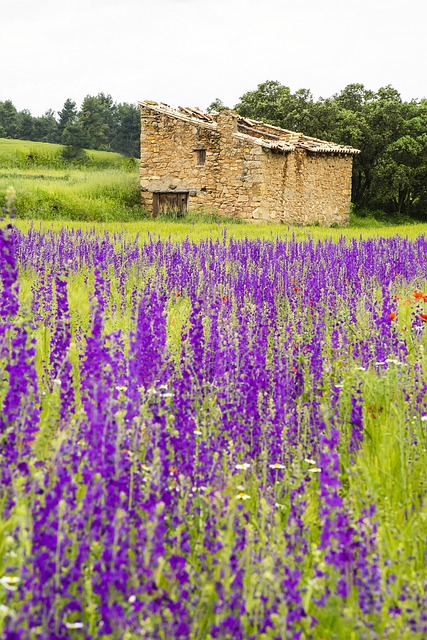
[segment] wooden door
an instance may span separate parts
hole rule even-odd
[[[157,193],[153,194],[153,212],[155,215],[160,214],[169,214],[181,216],[187,211],[188,197],[188,192],[166,192],[164,193]]]

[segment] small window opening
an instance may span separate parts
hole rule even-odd
[[[196,161],[198,166],[201,166],[205,164],[206,160],[206,149],[197,149],[196,152]]]

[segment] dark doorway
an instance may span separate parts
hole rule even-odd
[[[164,214],[172,214],[178,216],[182,216],[187,211],[188,199],[188,191],[173,192],[161,192],[153,193],[153,215]]]

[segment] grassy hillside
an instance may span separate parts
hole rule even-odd
[[[23,140],[16,140],[0,138],[0,168],[14,168],[29,169],[33,167],[56,168],[62,168],[70,166],[70,162],[65,162],[62,158],[63,145],[29,141]],[[124,157],[118,153],[102,151],[86,150],[88,161],[86,165],[93,169],[117,168],[124,169],[135,168],[137,164],[137,160]]]
[[[87,221],[106,221],[133,220],[143,217],[144,213],[140,207],[137,161],[116,153],[87,150],[88,161],[83,165],[64,161],[61,155],[63,149],[62,145],[4,139],[0,139],[0,205],[4,205],[3,195],[8,187],[13,187],[16,192],[16,214],[18,218],[35,219],[63,219]]]

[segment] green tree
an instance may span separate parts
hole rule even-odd
[[[110,127],[110,145],[113,150],[130,157],[139,157],[140,149],[140,113],[137,105],[126,103],[121,103],[113,107],[112,114],[112,123]]]
[[[289,124],[288,117],[293,108],[293,104],[290,89],[282,85],[276,81],[268,81],[259,84],[256,90],[247,92],[240,98],[240,102],[235,107],[236,111],[242,116],[264,121],[269,124],[287,128]]]
[[[80,162],[86,162],[88,159],[86,152],[84,151],[85,147],[88,147],[88,138],[80,122],[76,120],[76,121],[69,120],[62,134],[62,142],[65,146],[61,156],[66,160],[74,160]]]
[[[34,119],[30,112],[26,108],[24,110],[18,113],[18,130],[17,134],[19,138],[25,140],[34,140]]]
[[[339,108],[355,113],[362,113],[367,103],[374,99],[375,94],[371,91],[366,89],[363,84],[358,83],[354,83],[346,86],[340,93],[333,96],[333,99]]]
[[[59,140],[58,124],[53,110],[48,110],[40,117],[33,118],[33,139],[37,141],[52,143],[58,142]]]
[[[319,126],[317,119],[316,105],[311,91],[303,88],[298,90],[293,94],[288,87],[282,85],[276,81],[267,81],[260,84],[255,91],[251,91],[244,94],[235,108],[240,115],[262,121],[288,130],[304,132],[305,134],[315,136]]]
[[[111,150],[110,140],[113,127],[113,120],[114,104],[111,96],[101,93],[96,96],[86,96],[83,101],[81,109],[78,115],[80,124],[83,128],[88,140],[88,148],[103,150]]]
[[[366,90],[362,84],[350,84],[342,91],[331,98],[319,100],[315,106],[318,128],[317,137],[330,140],[345,145],[349,145],[361,150],[361,154],[355,157],[353,162],[352,191],[353,201],[360,207],[367,206],[369,202],[372,182],[372,151],[370,125],[366,117],[367,106],[374,97],[373,92]]]
[[[207,113],[215,112],[219,112],[229,108],[223,102],[223,101],[218,98],[216,98],[206,109]]]
[[[411,102],[404,105],[406,116],[396,135],[388,143],[378,158],[376,170],[375,197],[375,203],[388,211],[408,215],[415,215],[426,220],[427,214],[427,102],[424,100],[419,103]]]
[[[3,137],[12,138],[16,138],[18,131],[18,113],[16,108],[10,99],[4,102],[0,102],[0,125],[3,131]]]
[[[59,119],[58,122],[58,127],[59,135],[62,137],[64,130],[68,124],[74,122],[77,118],[77,112],[78,114],[76,103],[69,98],[64,102],[62,110],[58,112]]]

